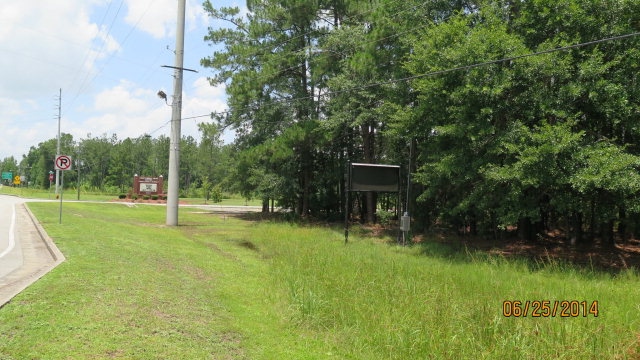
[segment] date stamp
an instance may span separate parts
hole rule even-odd
[[[505,300],[502,304],[502,316],[507,317],[587,317],[589,316],[598,317],[599,311],[597,299],[593,301],[565,300]]]

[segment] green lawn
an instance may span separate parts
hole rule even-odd
[[[258,199],[247,200],[236,194],[232,194],[223,198],[221,202],[215,203],[210,200],[207,201],[203,198],[180,198],[181,203],[196,205],[215,205],[238,206],[261,206],[262,202]],[[35,188],[4,186],[3,184],[0,188],[0,194],[7,195],[13,195],[25,198],[38,199],[59,199],[53,190],[39,189]],[[80,201],[108,201],[118,199],[118,195],[113,195],[101,193],[89,193],[81,190],[80,197]],[[63,200],[78,200],[78,195],[77,190],[73,189],[67,189],[62,192]]]
[[[556,263],[541,265],[472,253],[454,253],[435,243],[411,247],[392,246],[384,239],[353,235],[345,246],[341,229],[272,222],[258,222],[180,209],[180,227],[164,227],[165,208],[140,205],[65,203],[63,224],[58,224],[58,208],[56,203],[33,203],[29,205],[68,260],[0,309],[0,360],[13,359],[413,359],[443,358],[540,359],[638,358],[640,281],[633,270],[614,275],[583,270]],[[589,313],[584,317],[530,317],[503,317],[504,300],[555,300],[598,301],[598,316]]]

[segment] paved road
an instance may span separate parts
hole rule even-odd
[[[16,247],[15,236],[16,212],[16,205],[22,202],[19,198],[4,196],[0,198],[0,279],[23,265],[22,250],[20,244]]]
[[[25,205],[25,199],[4,195],[0,195],[0,308],[7,303],[16,295],[65,260],[64,257]]]

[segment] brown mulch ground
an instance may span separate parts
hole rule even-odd
[[[150,200],[152,199],[146,200],[139,198],[135,200],[126,198],[124,199],[113,199],[108,201],[113,202],[121,202],[130,203],[151,204],[166,204],[166,200]],[[179,200],[179,204],[183,205],[188,203]]]
[[[624,242],[619,241],[614,245],[603,244],[597,240],[587,244],[571,245],[568,240],[554,236],[550,236],[531,242],[516,239],[496,240],[491,240],[467,237],[440,237],[438,241],[447,244],[458,247],[465,247],[471,250],[483,251],[489,254],[499,255],[509,258],[527,258],[539,261],[552,261],[565,262],[588,268],[617,271],[632,268],[640,270],[640,240],[635,239]]]

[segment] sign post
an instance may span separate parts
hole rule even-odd
[[[60,195],[59,218],[59,225],[62,221],[62,202],[63,198],[64,176],[64,171],[71,170],[71,163],[72,165],[71,157],[66,155],[56,155],[54,163],[55,169],[60,171]],[[49,176],[50,180],[51,180],[51,175]]]
[[[49,174],[49,196],[50,198],[51,189],[53,180],[54,180],[53,170],[52,172],[50,169]]]

